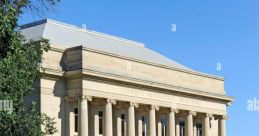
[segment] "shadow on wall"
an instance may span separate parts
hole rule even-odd
[[[59,127],[60,127],[60,129],[58,133],[62,135],[60,136],[66,136],[70,134],[69,130],[66,130],[66,117],[68,118],[67,121],[69,121],[69,116],[65,115],[70,113],[68,112],[67,114],[68,109],[66,109],[68,103],[67,102],[65,99],[65,97],[67,94],[66,89],[67,91],[67,86],[66,81],[63,73],[62,77],[53,78],[52,80],[56,80],[54,81],[55,83],[53,92],[55,99],[59,99],[59,112],[55,114],[58,114],[58,120],[60,120],[60,126],[56,126]],[[66,62],[65,51],[62,55],[62,57],[59,64],[61,66],[62,70],[62,71],[66,71]],[[68,122],[67,122],[68,124],[70,123]]]

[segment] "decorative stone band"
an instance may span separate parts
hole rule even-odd
[[[64,97],[66,101],[70,101],[73,102],[71,101],[85,100],[92,101],[92,96],[86,95],[74,95],[73,97],[67,96]]]

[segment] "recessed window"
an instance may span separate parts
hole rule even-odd
[[[122,124],[121,129],[121,134],[122,132],[121,136],[126,136],[126,121],[125,114],[121,114],[121,126]]]
[[[78,108],[75,108],[74,111],[74,132],[78,132]]]
[[[101,111],[98,112],[99,120],[99,135],[103,135],[103,112]]]
[[[166,136],[167,123],[166,118],[162,118],[161,121],[162,126],[161,130],[162,128],[161,132],[162,134],[160,135],[165,136]]]
[[[147,117],[146,116],[142,116],[142,136],[147,136]]]
[[[197,123],[196,126],[196,136],[202,136],[202,124],[201,123]]]
[[[185,122],[184,121],[180,121],[179,123],[180,129],[180,136],[185,136]]]

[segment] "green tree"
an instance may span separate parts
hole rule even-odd
[[[13,103],[12,107],[13,107],[12,111],[0,109],[0,136],[36,136],[49,135],[53,134],[57,131],[55,127],[55,123],[53,119],[44,114],[39,112],[36,108],[37,103],[32,102],[31,106],[32,107],[28,109],[24,103],[24,98],[34,92],[34,83],[40,77],[40,73],[38,70],[38,65],[42,59],[42,53],[50,48],[49,47],[48,40],[44,39],[37,41],[31,41],[28,43],[24,43],[24,37],[20,34],[19,30],[18,21],[19,17],[24,10],[29,10],[35,13],[41,13],[50,7],[55,5],[59,0],[37,0],[33,1],[29,0],[1,0],[0,3],[0,100],[8,100]]]

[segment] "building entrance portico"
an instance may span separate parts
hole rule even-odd
[[[73,100],[68,99],[71,103],[78,101],[78,107],[74,107],[79,109],[79,115],[80,119],[78,123],[79,130],[77,135],[96,136],[209,136],[211,127],[210,121],[213,120],[217,121],[219,125],[218,132],[220,136],[225,136],[226,130],[224,127],[226,117],[223,115],[219,115],[181,109],[174,107],[163,107],[155,105],[150,105],[133,102],[121,101],[114,99],[93,97],[91,96],[85,96],[83,97],[74,97]],[[75,118],[71,116],[71,118]]]

